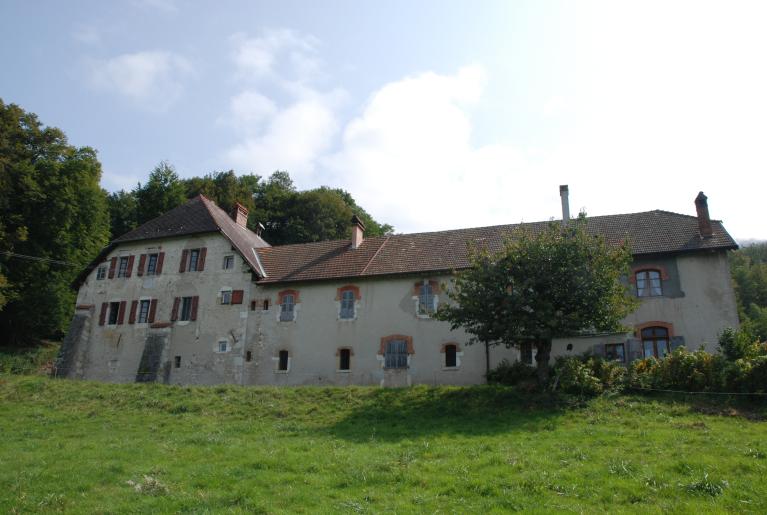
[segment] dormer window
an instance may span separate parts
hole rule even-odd
[[[660,270],[651,269],[647,270],[640,270],[635,273],[636,287],[638,297],[645,297],[662,296],[662,289],[661,274]]]

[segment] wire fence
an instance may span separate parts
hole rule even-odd
[[[711,395],[734,396],[748,396],[763,397],[767,398],[767,392],[722,392],[700,391],[691,391],[679,390],[661,389],[647,388],[631,387],[627,389],[634,391],[653,392],[673,393],[691,395]]]

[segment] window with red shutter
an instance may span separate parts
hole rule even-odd
[[[178,318],[178,310],[180,302],[180,298],[179,297],[175,297],[174,299],[171,316],[171,321],[176,321]]]
[[[197,296],[193,296],[192,299],[191,312],[190,319],[194,322],[197,318],[197,314],[199,297]]]
[[[134,265],[134,261],[135,257],[134,255],[130,255],[128,261],[127,271],[125,277],[127,278],[131,277],[133,265]]]
[[[138,301],[134,300],[133,302],[132,300],[129,316],[129,324],[134,324],[136,319],[136,313],[138,305]]]
[[[125,312],[126,308],[126,301],[121,301],[119,305],[119,312],[118,317],[117,324],[120,325],[124,323]]]
[[[232,291],[231,302],[233,304],[241,304],[243,303],[244,291],[242,290],[234,290]]]
[[[109,272],[108,275],[109,279],[113,279],[115,275],[116,266],[117,262],[117,257],[112,257],[110,260]]]
[[[137,272],[137,276],[143,276],[146,259],[146,254],[141,254],[139,258],[139,263]]]
[[[155,321],[155,317],[157,304],[157,299],[152,299],[150,305],[149,315],[148,320],[149,323],[153,323]]]
[[[159,275],[161,274],[164,260],[164,252],[160,252],[158,256],[156,272],[155,275]]]
[[[105,324],[108,305],[108,303],[104,302],[101,304],[101,308],[99,318],[99,325],[103,326]]]
[[[181,260],[179,266],[179,273],[181,273],[185,272],[186,268],[189,251],[187,250],[183,250]]]
[[[205,262],[207,249],[204,247],[200,249],[198,262],[196,271],[203,271],[204,269]]]

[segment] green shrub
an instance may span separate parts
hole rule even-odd
[[[55,359],[59,348],[58,344],[45,344],[38,347],[29,349],[16,349],[0,350],[0,374],[32,374],[41,372],[47,372]]]
[[[727,361],[735,361],[741,359],[751,359],[761,355],[767,354],[767,348],[759,343],[758,337],[754,333],[750,325],[747,324],[737,330],[726,328],[719,337],[719,350]]]
[[[607,391],[616,391],[623,388],[626,371],[621,364],[586,354],[582,356],[570,356],[557,358],[554,367],[554,381],[551,388],[567,393],[590,396],[600,394]]]
[[[488,372],[486,376],[488,383],[515,386],[521,383],[529,383],[536,380],[536,369],[519,361],[511,363],[504,358],[496,367]]]

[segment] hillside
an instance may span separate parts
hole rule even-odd
[[[533,398],[501,387],[381,389],[375,388],[312,388],[176,387],[153,385],[114,385],[0,375],[0,512],[184,512],[223,511],[239,513],[496,512],[515,510],[610,512],[710,511],[767,512],[767,446],[765,442],[767,407],[737,409],[625,396],[582,402]]]

